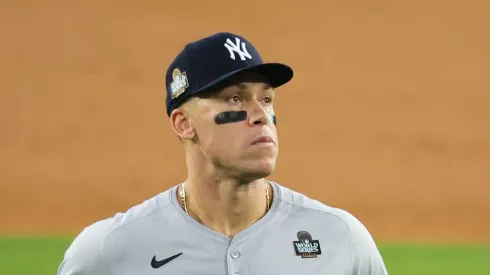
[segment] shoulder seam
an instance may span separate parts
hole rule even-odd
[[[159,210],[153,211],[145,215],[144,216],[126,223],[116,227],[107,232],[104,238],[102,245],[103,245],[102,250],[104,247],[105,243],[107,239],[111,234],[117,230],[122,228],[128,225],[133,224],[133,223],[145,218],[156,213],[162,209],[157,209]]]
[[[323,211],[318,209],[313,208],[304,206],[304,205],[295,204],[282,198],[279,199],[290,204],[298,206],[300,208],[307,209],[312,211],[319,212],[324,214],[331,215],[338,217],[341,220],[348,225],[350,231],[352,230],[350,227],[349,223],[340,215],[339,214],[327,211]],[[337,207],[327,206],[335,210],[337,210],[346,211],[342,209]],[[316,200],[314,200],[318,202],[320,201]]]
[[[141,220],[147,217],[162,211],[167,207],[171,204],[170,203],[165,206],[162,208],[158,202],[158,198],[156,201],[157,207],[157,209],[139,218],[126,223],[114,228],[106,233],[102,243],[101,246],[101,254],[103,253],[104,249],[105,243],[109,236],[117,230]]]

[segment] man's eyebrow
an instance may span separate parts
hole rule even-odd
[[[241,89],[248,89],[248,85],[244,83],[236,83],[229,86],[234,86]],[[271,90],[273,87],[270,85],[266,83],[262,83],[262,88],[265,90]]]

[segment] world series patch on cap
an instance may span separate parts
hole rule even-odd
[[[172,81],[170,85],[171,93],[171,95],[173,99],[178,97],[179,96],[189,87],[189,82],[188,84],[186,72],[182,72],[177,68],[175,68],[172,73]]]
[[[221,32],[203,38],[194,42],[188,43],[172,62],[167,70],[166,77],[166,84],[167,94],[166,98],[167,110],[167,114],[170,115],[174,109],[178,107],[192,96],[204,91],[241,72],[248,71],[256,72],[264,76],[270,83],[274,89],[290,81],[293,76],[293,70],[287,65],[280,63],[265,63],[256,48],[246,39],[239,35],[228,32]]]

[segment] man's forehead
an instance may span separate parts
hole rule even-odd
[[[244,73],[230,79],[227,82],[223,83],[222,90],[229,88],[237,89],[242,90],[256,90],[256,89],[268,91],[272,91],[273,87],[267,79],[261,75],[257,73]]]
[[[223,88],[234,86],[245,89],[251,87],[249,86],[254,86],[258,85],[263,87],[264,88],[269,89],[273,87],[271,85],[267,78],[260,74],[255,72],[243,72],[241,73],[236,75],[223,82]]]
[[[231,84],[223,88],[222,90],[231,89],[236,89],[248,91],[257,90],[263,91],[262,90],[271,92],[273,89],[270,84],[262,82],[238,82],[240,83]]]
[[[239,75],[241,76],[234,77],[222,82],[207,90],[207,91],[197,95],[196,96],[200,98],[207,98],[216,96],[225,93],[233,91],[256,92],[258,91],[261,92],[263,91],[269,93],[274,92],[273,88],[269,81],[265,78],[259,75]]]

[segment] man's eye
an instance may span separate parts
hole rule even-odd
[[[264,100],[265,103],[268,104],[272,103],[272,98],[270,97],[265,97]]]
[[[236,104],[241,102],[241,100],[239,96],[235,96],[231,97],[228,101],[231,103]]]

